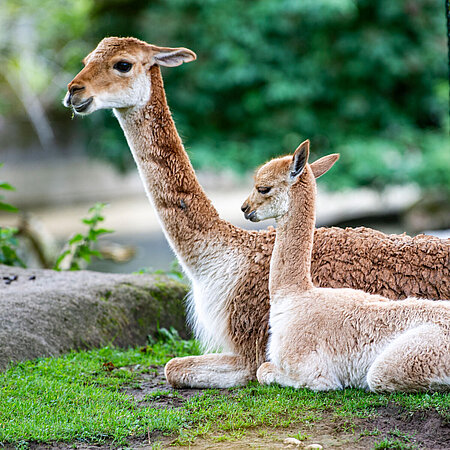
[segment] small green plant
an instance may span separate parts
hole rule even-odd
[[[394,429],[389,431],[388,434],[395,437],[400,438],[406,441],[406,442],[410,442],[413,438],[413,436],[403,432],[397,428]]]
[[[153,273],[160,274],[164,274],[170,278],[180,281],[181,280],[183,280],[184,276],[182,269],[177,259],[174,259],[171,263],[168,271],[162,271],[158,270]]]
[[[171,262],[169,270],[155,270],[150,267],[146,267],[141,269],[133,273],[138,274],[149,274],[164,275],[175,280],[180,281],[185,281],[183,272],[181,267],[177,259],[175,259]]]
[[[387,449],[410,450],[414,450],[419,448],[414,442],[414,437],[402,431],[397,428],[389,431],[388,434],[391,437],[385,437],[382,441],[376,442],[374,447],[376,450]]]
[[[102,213],[106,204],[102,203],[97,203],[87,211],[92,215],[81,220],[89,227],[86,234],[78,233],[71,238],[68,242],[68,247],[59,256],[56,261],[54,268],[56,270],[80,270],[85,263],[89,264],[93,256],[101,259],[102,255],[98,251],[93,249],[93,245],[97,242],[98,237],[104,234],[111,233],[114,231],[103,228],[97,228],[99,223],[104,220]]]
[[[11,227],[0,227],[0,263],[11,266],[15,266],[26,267],[25,263],[22,260],[17,254],[18,242],[17,238],[15,237],[18,231],[17,228]]]
[[[16,236],[18,232],[18,229],[13,227],[0,227],[0,263],[11,266],[18,266],[25,267],[25,264],[17,254],[18,242]],[[14,206],[3,201],[4,196],[0,195],[0,211],[15,213],[19,210]],[[9,183],[0,181],[0,189],[9,191],[13,191],[16,189]],[[0,163],[0,167],[2,167],[4,163]]]
[[[146,395],[145,398],[147,400],[155,400],[168,397],[173,398],[173,397],[182,398],[182,397],[179,393],[175,391],[163,390],[156,390]]]
[[[405,443],[398,439],[393,440],[391,439],[385,438],[385,439],[379,442],[375,443],[374,448],[376,450],[388,449],[395,450],[413,450],[418,448],[416,445]]]
[[[298,433],[292,436],[290,436],[300,441],[304,441],[308,439],[309,437],[309,435],[303,434],[303,433],[299,431]]]
[[[377,436],[381,435],[381,431],[377,428],[373,429],[375,430],[363,429],[360,433],[360,437],[369,436]]]
[[[15,445],[15,449],[18,450],[25,450],[29,449],[29,445],[27,441],[21,440]]]
[[[78,233],[70,239],[62,252],[58,257],[55,263],[54,270],[61,270],[65,269],[72,270],[80,270],[83,264],[90,263],[92,256],[102,258],[102,254],[92,248],[100,235],[113,232],[114,231],[103,228],[98,228],[98,224],[104,220],[102,213],[103,209],[106,205],[103,203],[97,203],[87,211],[92,215],[81,220],[89,227],[85,234]],[[0,226],[0,264],[6,264],[4,265],[27,267],[19,256],[17,252],[19,244],[17,239],[18,229],[14,227],[4,227]],[[18,213],[18,208],[10,204],[3,201],[4,196],[0,195],[0,211],[14,213]],[[15,189],[10,183],[0,181],[0,190],[14,191]],[[0,163],[0,169],[4,164]]]
[[[175,353],[180,353],[199,354],[200,350],[198,341],[189,340],[185,340],[181,338],[178,332],[173,326],[168,329],[164,328],[160,328],[155,332],[154,336],[147,336],[150,348],[151,347],[158,343],[165,345],[169,348],[175,349]]]
[[[0,196],[0,210],[3,211],[17,213],[18,209],[14,206],[4,202],[3,201],[4,196]],[[0,189],[6,190],[9,191],[15,191],[15,189],[13,186],[6,182],[1,182],[0,180]],[[3,165],[3,163],[0,163],[0,169]]]

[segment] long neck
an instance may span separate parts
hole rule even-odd
[[[289,212],[278,221],[275,244],[271,259],[269,289],[272,301],[282,298],[288,293],[305,291],[313,287],[311,275],[311,259],[315,222],[315,198],[316,192],[314,176],[308,166],[301,179],[292,186],[289,193],[290,199]]]
[[[167,104],[163,83],[159,67],[154,65],[150,70],[151,84],[151,94],[148,103],[141,108],[126,109],[114,111],[124,131],[126,138],[135,160],[147,194],[156,209],[164,231],[172,247],[181,261],[189,265],[197,259],[201,240],[213,228],[219,219],[218,214],[198,182],[191,164],[182,144]]]

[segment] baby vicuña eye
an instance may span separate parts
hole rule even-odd
[[[264,194],[266,194],[270,192],[271,188],[272,187],[258,187],[257,189],[259,193]]]
[[[119,71],[120,72],[125,73],[130,71],[132,67],[132,64],[128,62],[124,61],[121,61],[114,64],[113,68]]]

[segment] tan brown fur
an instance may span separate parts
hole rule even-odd
[[[242,374],[239,381],[229,369],[231,379],[237,384],[245,383],[249,377],[254,378],[258,365],[265,360],[268,331],[269,299],[268,288],[269,264],[275,237],[274,229],[257,232],[240,229],[221,219],[199,184],[176,129],[167,104],[160,69],[154,58],[158,52],[180,51],[185,60],[195,59],[195,54],[189,50],[153,46],[133,38],[107,38],[85,60],[86,66],[69,85],[65,104],[76,108],[92,95],[97,99],[81,114],[87,114],[104,107],[113,107],[127,138],[148,195],[160,218],[165,234],[193,284],[193,295],[189,305],[191,322],[200,341],[236,354],[236,371],[240,371],[243,364],[248,370],[248,374]],[[322,228],[315,231],[315,249],[313,255],[313,281],[322,286],[350,286],[395,297],[406,296],[411,293],[436,298],[450,298],[449,285],[443,280],[449,269],[444,260],[448,257],[448,244],[436,238],[389,237],[369,229],[355,229]],[[167,367],[166,373],[171,384],[181,386],[223,386],[224,375],[220,371],[224,361],[221,356],[201,356],[173,360]],[[132,60],[137,78],[146,76],[149,86],[149,98],[132,98],[133,76],[115,74],[111,63],[117,58]],[[398,282],[389,284],[377,270],[377,258],[387,255],[389,250],[396,255],[396,261],[389,261],[389,276]],[[207,380],[185,375],[194,373],[189,367],[197,366],[202,374],[207,372],[201,368],[209,367],[211,375]],[[217,315],[216,326],[223,324],[224,332],[220,334],[206,328]],[[362,271],[354,273],[352,266],[348,271],[353,260],[358,260]],[[96,101],[106,91],[106,101]],[[120,96],[123,92],[127,95],[123,101]],[[427,275],[421,278],[422,267]],[[226,293],[219,299],[220,292]],[[374,242],[373,247],[366,242]]]
[[[325,390],[352,387],[368,388],[374,391],[397,391],[450,390],[450,303],[412,298],[397,302],[378,295],[371,295],[359,290],[343,289],[314,288],[310,274],[314,230],[316,186],[315,177],[325,173],[337,159],[336,155],[329,155],[310,165],[306,164],[309,153],[309,142],[305,141],[297,150],[294,157],[273,160],[257,171],[255,178],[255,187],[243,208],[247,218],[256,221],[272,218],[277,219],[277,234],[271,262],[269,288],[271,305],[270,316],[270,342],[268,348],[269,362],[262,364],[257,373],[258,380],[264,384],[277,383],[288,386]],[[263,193],[257,190],[262,185],[266,187]],[[298,162],[301,169],[292,171]]]

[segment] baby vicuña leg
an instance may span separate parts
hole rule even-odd
[[[329,374],[327,369],[318,366],[312,357],[309,361],[305,361],[300,370],[293,370],[290,374],[270,362],[266,362],[261,365],[257,372],[257,378],[259,383],[264,385],[276,383],[282,386],[288,386],[298,388],[306,387],[315,391],[326,391],[330,390],[341,389],[342,385]]]
[[[376,392],[391,392],[395,391],[416,392],[432,390],[437,391],[443,391],[450,390],[450,334],[437,325],[431,324],[425,324],[409,330],[400,335],[394,340],[378,355],[368,371],[367,380],[370,390]]]

